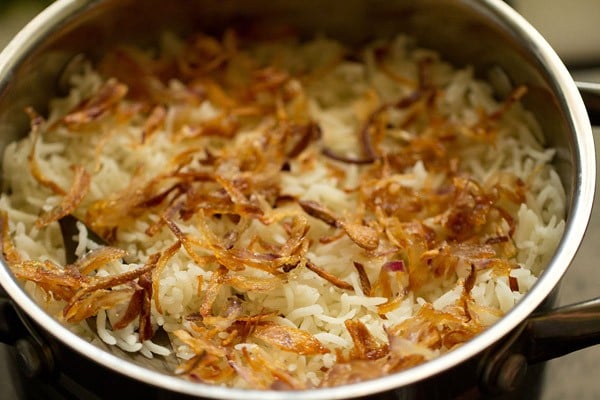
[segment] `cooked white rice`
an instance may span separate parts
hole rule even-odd
[[[266,345],[273,358],[292,375],[309,385],[319,385],[326,371],[334,366],[337,357],[354,346],[344,321],[360,320],[380,343],[388,343],[387,329],[410,319],[425,303],[440,311],[459,303],[470,265],[459,266],[448,279],[438,279],[410,292],[382,319],[377,308],[390,299],[365,295],[357,271],[351,267],[354,261],[361,262],[373,283],[388,256],[364,250],[346,235],[322,245],[318,239],[334,235],[335,229],[313,217],[308,217],[310,226],[307,258],[326,271],[353,286],[353,290],[339,289],[301,265],[288,273],[287,283],[265,291],[252,291],[245,294],[244,311],[248,316],[268,310],[276,311],[275,323],[307,331],[332,352],[325,354],[301,355]],[[342,45],[330,39],[319,39],[306,43],[272,43],[253,45],[247,52],[259,60],[277,59],[282,67],[291,71],[320,70],[311,80],[291,79],[288,90],[303,89],[309,117],[321,127],[322,136],[318,145],[313,145],[289,163],[289,172],[280,173],[280,194],[316,201],[342,217],[352,216],[358,206],[356,190],[367,166],[338,162],[319,155],[319,146],[348,157],[361,158],[357,131],[375,105],[408,96],[415,87],[391,78],[376,65],[375,44],[364,50],[364,62],[342,60],[329,68],[330,61],[342,53]],[[516,266],[505,276],[498,276],[490,269],[478,270],[470,294],[479,308],[473,309],[482,325],[491,325],[506,312],[532,287],[558,243],[564,228],[565,195],[560,180],[550,164],[555,153],[539,141],[544,136],[532,115],[517,102],[506,109],[497,122],[494,141],[472,140],[466,133],[460,152],[460,173],[483,187],[491,187],[505,176],[516,177],[527,185],[525,201],[510,207],[515,227],[511,240],[517,250],[511,261]],[[181,133],[181,114],[185,114],[187,126],[203,125],[224,111],[208,99],[196,105],[168,104],[164,125],[144,144],[139,141],[144,120],[134,117],[123,123],[109,116],[102,118],[83,134],[73,134],[60,120],[85,99],[93,95],[106,80],[90,65],[70,78],[72,88],[68,96],[53,100],[35,153],[44,175],[66,190],[72,184],[74,164],[82,164],[92,176],[90,190],[74,214],[84,216],[88,206],[127,190],[137,179],[148,180],[170,169],[171,160],[190,143],[173,141],[172,136]],[[8,213],[11,235],[20,254],[27,259],[47,259],[64,266],[65,256],[57,222],[39,230],[34,224],[40,213],[56,206],[63,198],[44,187],[28,172],[32,137],[8,145],[3,158],[3,191],[0,208]],[[483,114],[491,114],[503,107],[488,84],[475,79],[471,68],[455,69],[432,52],[416,48],[407,37],[399,37],[388,44],[387,65],[407,82],[418,82],[420,59],[432,59],[427,68],[431,81],[438,90],[436,111],[457,126],[474,127]],[[203,294],[215,270],[215,265],[199,265],[181,248],[160,273],[159,295],[162,312],[153,303],[152,324],[170,333],[180,329],[192,330],[186,317],[199,311]],[[161,217],[150,212],[129,225],[119,227],[116,246],[128,251],[127,261],[113,262],[97,270],[97,276],[115,274],[141,267],[151,254],[165,249],[173,243],[173,234],[165,227],[151,237],[143,232]],[[172,336],[172,350],[148,340],[140,343],[136,320],[120,331],[111,328],[123,312],[122,306],[96,314],[97,334],[104,342],[130,352],[163,356],[173,352],[184,361],[196,355],[188,345]],[[440,187],[446,179],[442,173],[428,171],[424,162],[417,160],[413,166],[391,177],[395,185],[417,191]],[[249,244],[256,235],[269,243],[283,244],[288,237],[282,221],[267,225],[254,218],[239,240]],[[231,140],[231,149],[253,146],[265,129],[264,122],[244,124]],[[54,300],[33,283],[25,282],[26,289],[60,320],[64,303]],[[449,349],[409,344],[404,347],[428,360]],[[88,238],[85,225],[79,224],[78,257],[99,246]],[[388,139],[401,143],[414,139],[420,132],[401,128],[387,131]],[[176,222],[183,232],[201,238],[204,234],[195,219]],[[223,285],[213,307],[219,310],[236,291],[230,286]],[[262,342],[250,339],[235,345],[236,351],[251,349]],[[269,273],[248,267],[241,275],[269,278]],[[190,139],[198,149],[215,139],[201,137]],[[509,235],[509,221],[494,227],[499,235]],[[390,111],[390,120],[404,120],[404,110]],[[258,198],[266,215],[276,216],[279,209],[272,209]],[[432,217],[422,222],[436,231],[439,221]],[[237,377],[226,383],[243,387],[250,384]],[[181,45],[177,38],[166,36],[163,43]],[[168,84],[175,89],[184,85],[174,78]],[[516,280],[518,289],[511,290],[510,279]],[[282,208],[299,209],[295,203]]]

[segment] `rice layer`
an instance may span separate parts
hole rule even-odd
[[[70,79],[70,95],[52,100],[46,121],[32,113],[32,135],[7,147],[3,161],[3,192],[0,202],[16,252],[12,253],[5,237],[4,255],[30,292],[56,317],[83,335],[90,335],[85,319],[95,317],[98,336],[108,344],[151,357],[175,354],[181,363],[178,373],[209,383],[256,388],[305,388],[343,384],[398,371],[428,360],[465,342],[501,317],[529,290],[559,242],[564,227],[565,193],[551,163],[555,150],[543,148],[541,128],[519,102],[527,88],[508,88],[506,97],[496,98],[489,84],[475,79],[471,68],[457,69],[442,61],[436,53],[416,47],[406,36],[374,43],[360,50],[348,49],[332,40],[256,42],[242,41],[229,31],[221,41],[200,34],[185,40],[165,34],[159,50],[115,49],[96,67],[84,63]],[[80,218],[76,266],[67,266],[57,219],[69,213]],[[172,347],[157,346],[151,338],[159,328],[170,334]],[[87,228],[101,235],[113,249],[99,256],[105,245],[89,239]]]

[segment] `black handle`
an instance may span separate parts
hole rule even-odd
[[[546,361],[593,345],[600,344],[600,298],[590,300],[532,315],[503,340],[490,348],[483,357],[479,369],[480,385],[482,390],[489,393],[498,393],[512,391],[520,385],[527,370],[528,365]]]
[[[595,344],[600,344],[600,297],[572,305],[562,307],[540,315],[534,315],[526,321],[526,328],[524,332],[528,342],[528,348],[525,355],[529,363],[539,362],[549,360]]]
[[[590,120],[591,124],[596,126],[600,126],[600,83],[592,82],[588,82],[576,81],[576,84],[579,90],[586,107]]]

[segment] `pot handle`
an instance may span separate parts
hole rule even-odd
[[[529,343],[527,351],[525,355],[529,364],[549,360],[595,344],[600,344],[600,297],[579,303],[558,308],[546,313],[534,314],[525,321],[526,328],[524,334]]]
[[[593,345],[600,344],[600,297],[582,302],[539,313],[533,314],[511,333],[507,339],[490,349],[482,359],[479,370],[480,386],[485,392],[491,393],[508,392],[517,388],[522,382],[526,374],[528,365],[549,360]]]
[[[576,85],[581,95],[589,115],[590,120],[591,124],[596,126],[600,126],[600,83],[595,82],[581,81],[575,81]]]

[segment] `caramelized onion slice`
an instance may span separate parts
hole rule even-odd
[[[378,248],[379,244],[379,237],[377,231],[370,227],[365,225],[360,224],[350,223],[341,222],[340,225],[345,232],[352,241],[362,248],[369,250],[374,250]]]
[[[134,294],[134,290],[130,288],[114,290],[103,289],[92,292],[85,296],[80,297],[75,301],[70,303],[63,311],[63,316],[67,322],[74,323],[80,322],[90,317],[95,316],[99,311],[110,309],[118,305],[123,304],[130,300]]]
[[[11,269],[17,278],[34,282],[47,293],[58,299],[68,301],[72,299],[80,288],[87,283],[87,279],[83,276],[75,269],[63,269],[49,260],[43,261],[26,260],[21,262],[11,265]]]
[[[203,316],[208,316],[212,314],[212,309],[213,305],[217,298],[221,289],[225,277],[227,273],[227,269],[225,267],[221,266],[214,271],[208,283],[207,287],[204,292],[204,296],[202,304],[200,308],[200,314]]]
[[[303,330],[288,326],[273,324],[258,325],[253,334],[255,337],[264,341],[283,350],[295,353],[301,355],[306,355],[325,354],[330,351],[318,340],[314,336]]]
[[[126,251],[122,249],[109,246],[104,246],[90,251],[75,263],[74,266],[79,270],[82,275],[86,275],[113,261],[121,259],[127,255]]]
[[[141,286],[137,286],[134,290],[134,293],[130,297],[128,305],[120,320],[113,324],[112,323],[112,328],[115,330],[123,329],[136,318],[141,314],[142,310],[142,304],[144,301],[144,290]]]
[[[278,277],[264,278],[253,277],[236,274],[230,274],[223,279],[223,283],[232,287],[242,292],[255,292],[262,293],[271,291],[282,286],[285,282],[284,280]]]
[[[265,351],[256,347],[249,348],[245,347],[239,352],[234,352],[228,359],[229,364],[237,373],[241,378],[258,388],[278,390],[292,389],[297,390],[305,389],[306,385],[289,373],[284,365]]]
[[[166,109],[162,106],[155,106],[151,113],[145,122],[142,131],[142,136],[141,140],[143,144],[163,125],[167,115]]]
[[[29,116],[31,129],[30,133],[32,142],[30,151],[28,157],[28,164],[32,175],[37,182],[46,187],[56,194],[61,195],[65,195],[66,191],[55,182],[45,176],[37,160],[36,153],[37,144],[40,139],[42,127],[45,121],[33,108],[29,107],[25,109]]]
[[[372,291],[371,283],[365,270],[364,265],[354,260],[353,264],[358,273],[359,279],[363,293],[367,296],[371,296],[371,289]]]
[[[163,270],[166,266],[169,261],[179,250],[181,246],[181,241],[177,241],[165,250],[161,255],[157,262],[156,267],[152,274],[152,289],[153,297],[156,309],[158,313],[163,313],[162,308],[160,301],[159,291],[160,285],[160,275]]]
[[[213,343],[207,338],[203,336],[198,332],[196,331],[194,336],[188,332],[182,329],[180,329],[173,332],[175,336],[189,346],[193,350],[195,354],[201,354],[205,352],[212,355],[222,358],[224,358],[227,354],[225,349]]]
[[[23,262],[22,257],[16,248],[12,239],[10,235],[9,228],[9,221],[8,214],[5,210],[0,210],[0,244],[2,247],[2,254],[7,262],[11,267],[14,265]]]
[[[338,154],[332,150],[328,148],[324,148],[321,153],[328,158],[340,162],[350,164],[365,165],[374,163],[377,159],[373,157],[369,158],[355,158]]]
[[[385,343],[379,343],[373,336],[365,325],[361,322],[357,320],[346,320],[345,323],[346,328],[352,339],[354,346],[351,353],[353,359],[373,360],[381,358],[387,355],[389,351],[389,346]]]
[[[140,343],[150,339],[153,337],[153,330],[151,322],[151,309],[152,293],[153,289],[152,284],[152,271],[148,271],[138,278],[138,284],[141,288],[142,298],[140,310],[138,331]]]
[[[80,103],[77,107],[68,114],[63,117],[63,121],[69,125],[74,125],[85,124],[95,120],[102,116],[122,99],[127,93],[128,87],[114,79],[109,79],[93,96]]]
[[[305,212],[309,215],[320,220],[333,227],[338,227],[338,223],[337,219],[332,212],[318,202],[310,200],[299,200],[298,203]]]
[[[326,207],[315,201],[309,200],[300,200],[298,203],[305,212],[311,216],[320,220],[333,227],[339,228],[343,229],[351,240],[361,247],[367,250],[373,250],[377,248],[379,244],[379,239],[377,231],[370,227],[360,224],[346,222],[338,218],[329,210]]]
[[[335,286],[341,289],[346,290],[354,290],[353,286],[349,283],[340,279],[324,270],[318,267],[312,262],[307,260],[306,265],[307,268],[315,273]]]
[[[88,172],[80,165],[73,166],[74,172],[74,176],[73,183],[68,193],[63,198],[60,204],[40,216],[36,221],[36,227],[41,228],[46,226],[73,212],[89,191],[91,177]]]
[[[401,353],[393,350],[394,346],[391,345],[390,356],[372,360],[364,360],[358,359],[345,362],[339,362],[332,367],[327,373],[321,383],[321,387],[331,387],[355,383],[380,377],[391,373],[396,372],[415,366],[424,362],[426,358],[419,354],[402,355]]]

